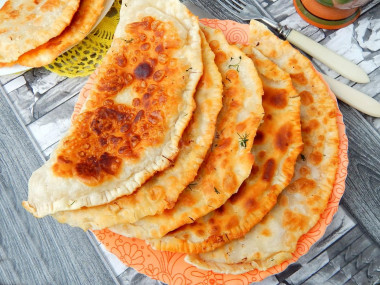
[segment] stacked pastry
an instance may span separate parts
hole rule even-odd
[[[338,163],[338,135],[335,114],[336,106],[327,87],[308,60],[286,42],[281,41],[260,23],[252,21],[250,27],[250,44],[241,48],[229,45],[221,32],[198,24],[198,19],[176,0],[128,0],[123,2],[120,21],[111,47],[94,77],[93,86],[79,115],[46,164],[34,172],[29,182],[29,199],[22,205],[37,217],[51,215],[61,222],[87,230],[108,228],[122,235],[144,239],[156,249],[167,251],[188,253],[186,260],[198,267],[224,273],[242,273],[256,268],[263,270],[290,258],[299,238],[316,223],[326,206],[331,193]]]
[[[66,0],[52,1],[44,0],[40,1],[24,0],[8,0],[0,9],[0,67],[11,66],[18,64],[31,67],[39,67],[50,63],[62,53],[85,38],[94,26],[102,11],[104,6],[105,0]]]

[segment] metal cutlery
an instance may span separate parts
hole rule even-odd
[[[322,74],[323,78],[328,84],[331,90],[336,96],[338,98],[342,101],[351,106],[364,113],[374,117],[380,117],[380,103],[376,100],[365,94],[349,86],[342,83],[341,82],[326,75]]]
[[[330,77],[326,75],[322,74],[324,78],[335,95],[339,99],[351,106],[364,113],[376,117],[380,117],[380,103],[374,99],[365,94]],[[215,18],[206,11],[200,7],[189,1],[184,0],[183,4],[187,6],[188,9],[201,18],[208,18],[210,19]],[[263,10],[262,13],[267,16],[268,19],[273,19],[265,10],[261,8]],[[319,68],[316,66],[317,70]]]
[[[283,39],[285,39],[306,53],[310,55],[341,75],[353,81],[361,83],[367,83],[370,81],[367,75],[360,67],[325,47],[299,32],[295,30],[279,25],[264,8],[254,1],[244,0],[219,0],[219,4],[231,13],[240,19],[248,22],[252,19],[262,22],[271,28],[280,35]]]

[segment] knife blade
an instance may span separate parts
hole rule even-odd
[[[336,97],[352,107],[368,115],[376,117],[380,117],[380,103],[374,99],[367,95],[326,75],[321,73],[328,84],[330,88],[336,96]],[[200,7],[189,1],[183,1],[182,3],[195,15],[201,18],[215,19],[215,17]]]

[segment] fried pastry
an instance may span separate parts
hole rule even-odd
[[[38,1],[26,0],[8,0],[0,10],[0,63],[9,63],[14,62],[23,54],[45,43],[54,37],[58,36],[70,23],[79,6],[80,0],[64,0],[51,1],[45,0]]]
[[[250,26],[250,44],[274,62],[282,69],[290,74],[293,85],[300,96],[301,102],[301,126],[304,148],[296,163],[294,176],[290,184],[284,190],[279,197],[276,206],[255,226],[243,237],[226,244],[210,252],[186,256],[186,261],[200,268],[230,274],[240,274],[254,269],[265,270],[291,258],[300,237],[307,232],[316,224],[325,208],[332,191],[338,164],[338,151],[339,141],[336,117],[336,103],[329,93],[329,88],[307,58],[285,41],[282,41],[274,35],[262,24],[252,20]]]
[[[181,194],[173,208],[165,211],[161,214],[144,218],[132,224],[125,224],[114,226],[111,230],[124,235],[147,239],[152,238],[159,238],[182,225],[191,223],[219,207],[233,194],[237,191],[243,181],[249,176],[253,162],[253,156],[250,152],[257,129],[263,116],[262,99],[263,91],[261,82],[252,61],[241,51],[237,47],[229,45],[221,31],[202,26],[203,31],[211,48],[215,54],[215,61],[222,76],[224,89],[223,94],[223,107],[217,119],[215,136],[211,147],[196,177]]]
[[[17,59],[17,63],[24,66],[35,67],[40,67],[48,64],[52,62],[62,53],[72,46],[83,40],[93,27],[98,19],[103,10],[104,6],[105,0],[82,0],[77,11],[74,16],[69,26],[60,34],[34,49],[23,54]]]
[[[190,121],[195,108],[194,93],[203,71],[200,32],[197,18],[190,13],[185,6],[175,0],[165,1],[134,1],[123,2],[117,36],[114,40],[94,79],[93,89],[89,93],[81,111],[47,163],[33,173],[29,181],[29,192],[28,201],[23,202],[23,206],[37,217],[40,217],[60,211],[76,209],[104,204],[124,195],[128,195],[132,193],[157,172],[168,168],[178,153],[178,146],[184,130]]]
[[[173,207],[179,195],[195,177],[200,166],[203,161],[213,139],[215,130],[216,118],[222,106],[222,79],[214,60],[214,55],[204,37],[202,32],[202,52],[204,71],[201,79],[198,84],[195,96],[196,104],[196,108],[194,114],[190,123],[186,129],[180,142],[180,148],[178,156],[171,167],[157,174],[144,184],[133,194],[121,197],[107,204],[93,207],[86,207],[76,210],[59,212],[53,215],[59,222],[67,223],[73,226],[78,226],[85,230],[90,229],[101,229],[115,225],[125,223],[132,223],[146,216],[162,213],[166,209]]]
[[[255,49],[249,46],[242,49],[253,61],[263,84],[264,92],[263,98],[264,120],[257,132],[251,151],[255,158],[255,162],[250,174],[238,191],[223,206],[190,224],[182,227],[168,234],[160,239],[150,240],[149,242],[154,248],[166,251],[176,251],[190,253],[198,253],[210,251],[226,243],[243,236],[267,214],[276,204],[278,195],[290,182],[293,176],[295,162],[302,149],[302,145],[300,118],[300,98],[293,86],[289,75]]]

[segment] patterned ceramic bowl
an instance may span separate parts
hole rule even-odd
[[[342,28],[352,23],[359,17],[360,13],[360,7],[366,4],[372,0],[293,0],[295,8],[300,16],[307,22],[311,24],[320,28],[327,29],[337,29]]]

